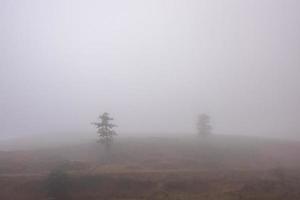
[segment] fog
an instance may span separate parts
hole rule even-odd
[[[91,124],[102,112],[109,112],[118,126],[117,131],[121,136],[142,135],[168,136],[196,134],[196,116],[201,113],[206,113],[211,116],[214,134],[223,134],[258,135],[272,137],[299,137],[300,120],[300,16],[299,12],[300,2],[296,0],[266,0],[246,1],[232,0],[228,1],[216,0],[153,0],[149,1],[135,0],[114,0],[108,1],[84,0],[53,0],[49,1],[31,0],[0,0],[0,138],[15,137],[22,137],[26,135],[87,134],[93,137],[96,131]]]

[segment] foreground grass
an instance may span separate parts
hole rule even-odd
[[[76,200],[97,200],[101,199],[106,200],[157,200],[161,199],[165,200],[169,199],[174,200],[218,200],[239,200],[243,199],[248,200],[265,200],[300,199],[300,171],[294,170],[284,171],[281,169],[276,169],[265,171],[243,171],[239,170],[225,171],[184,171],[169,171],[171,172],[164,171],[160,172],[158,171],[134,173],[129,172],[123,173],[100,173],[96,174],[80,173],[68,173],[68,187],[69,199]],[[48,197],[46,181],[47,177],[42,176],[36,177],[18,177],[0,178],[0,199],[28,200],[43,199],[47,199]]]
[[[34,151],[0,152],[0,200],[47,200],[50,196],[54,200],[165,200],[281,200],[300,200],[300,160],[298,156],[300,148],[300,144],[293,142],[269,141],[259,141],[255,139],[239,138],[215,137],[204,141],[176,139],[146,139],[124,140],[116,143],[109,162],[100,160],[104,150],[97,145],[77,146],[52,150]],[[49,173],[58,166],[62,167],[63,172],[55,173]]]

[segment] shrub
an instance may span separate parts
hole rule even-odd
[[[70,179],[68,175],[64,170],[60,169],[55,169],[48,175],[46,183],[46,188],[48,195],[51,199],[58,200],[67,200],[69,199]]]

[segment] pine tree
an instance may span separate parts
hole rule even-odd
[[[97,122],[91,123],[96,126],[99,138],[98,142],[104,144],[107,151],[110,149],[113,142],[113,137],[118,134],[112,129],[117,126],[116,125],[109,122],[113,120],[113,118],[109,117],[109,113],[106,113],[106,112],[99,116],[99,118],[100,122]]]
[[[210,124],[210,116],[206,114],[201,114],[198,118],[197,126],[199,135],[204,137],[210,135],[211,133],[212,128]]]

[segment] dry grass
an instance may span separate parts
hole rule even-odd
[[[85,199],[96,200],[102,199],[109,200],[149,199],[154,200],[156,199],[199,200],[203,199],[210,200],[218,199],[223,200],[231,200],[238,199],[253,200],[261,199],[266,200],[295,199],[300,199],[300,192],[299,188],[300,182],[300,171],[289,171],[285,176],[284,181],[272,170],[266,171],[228,171],[174,172],[165,172],[124,173],[86,174],[70,174],[70,195],[72,200],[81,200]],[[45,184],[46,177],[12,177],[0,179],[0,199],[10,199],[19,200],[28,199],[32,200],[39,199],[47,199],[47,194]]]
[[[97,152],[100,148],[93,146],[86,148],[80,148],[80,154],[76,147],[67,150],[61,149],[43,151],[38,153],[34,152],[16,152],[0,157],[0,164],[4,163],[0,169],[0,200],[43,200],[48,198],[46,181],[48,172],[58,166],[69,174],[69,191],[70,199],[75,200],[183,200],[278,200],[286,199],[291,200],[300,199],[300,171],[299,162],[293,153],[300,147],[294,143],[291,148],[287,148],[288,144],[264,143],[239,141],[236,143],[231,141],[223,142],[219,140],[209,141],[206,144],[188,141],[127,141],[117,144],[109,164],[95,161],[99,158]],[[285,165],[277,166],[273,163],[280,163],[281,160]],[[280,150],[282,156],[272,154]],[[289,158],[295,158],[292,162]],[[72,158],[77,160],[69,161]]]

